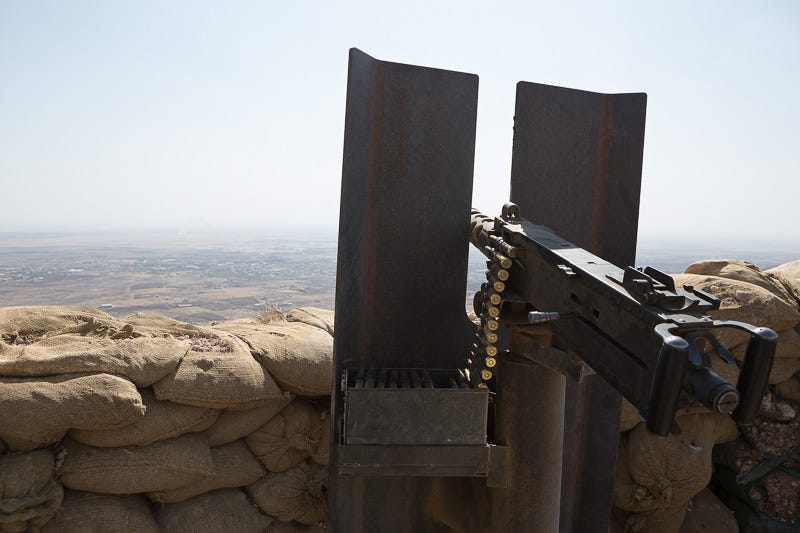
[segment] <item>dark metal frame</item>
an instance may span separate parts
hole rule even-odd
[[[564,384],[564,378],[546,368],[501,361],[500,365],[518,365],[497,392],[506,408],[497,413],[496,446],[437,447],[423,446],[346,446],[343,439],[344,395],[339,377],[350,369],[377,367],[459,368],[475,337],[463,310],[472,183],[478,80],[474,75],[379,61],[355,49],[350,51],[337,273],[330,495],[331,529],[335,532],[509,531],[517,526],[504,520],[519,509],[519,523],[536,523],[542,532],[558,520],[558,477],[562,477],[561,531],[598,531],[608,520],[620,397],[599,378],[586,379],[582,385]],[[548,225],[577,244],[617,263],[630,264],[634,258],[644,125],[644,95],[608,95],[523,83],[518,86],[511,197],[534,222]],[[540,454],[536,443],[546,440],[559,448],[564,440],[564,474],[560,475],[559,458]],[[555,498],[540,498],[540,507],[531,504],[531,490],[555,486]],[[514,440],[514,450],[502,447],[506,439]],[[566,426],[561,412],[566,407]]]

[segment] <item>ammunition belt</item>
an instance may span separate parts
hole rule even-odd
[[[507,281],[510,275],[509,270],[513,264],[512,257],[516,257],[516,249],[497,237],[492,237],[490,246],[486,246],[486,254],[489,258],[486,273],[487,282],[483,283],[475,301],[475,310],[480,319],[476,332],[476,340],[473,344],[469,362],[472,385],[482,388],[487,388],[489,382],[493,377],[497,361],[498,349],[496,345],[498,341],[500,324],[499,319],[501,306]]]

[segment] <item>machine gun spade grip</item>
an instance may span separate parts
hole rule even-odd
[[[778,337],[774,331],[768,328],[759,327],[750,329],[751,337],[747,347],[743,365],[737,383],[737,388],[741,396],[740,402],[737,408],[733,413],[733,417],[738,424],[743,425],[752,424],[758,412],[761,400],[767,386],[773,363]]]
[[[673,335],[665,335],[663,344],[660,350],[648,402],[648,408],[646,416],[646,427],[649,432],[662,436],[668,435],[675,415],[682,386],[684,370],[687,362],[689,343],[683,338]]]

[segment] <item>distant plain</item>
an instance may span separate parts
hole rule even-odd
[[[112,233],[78,234],[0,234],[0,306],[39,305],[82,305],[100,308],[114,316],[122,317],[135,312],[153,312],[194,323],[247,317],[269,309],[287,310],[299,306],[334,308],[337,245],[334,232],[314,233],[301,231],[292,233],[178,233],[116,234]],[[770,243],[729,240],[698,244],[640,239],[636,266],[653,266],[669,273],[681,272],[690,263],[698,260],[727,258],[747,260],[764,269],[800,258],[800,247],[789,243]],[[469,301],[484,279],[483,255],[470,247],[464,300]]]

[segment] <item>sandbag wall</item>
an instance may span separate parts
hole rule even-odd
[[[757,422],[750,427],[737,428],[730,417],[717,414],[701,407],[681,409],[676,420],[676,431],[664,438],[648,434],[633,407],[624,401],[614,494],[615,531],[659,533],[680,532],[771,532],[800,531],[800,260],[761,272],[754,264],[740,261],[701,261],[690,265],[684,273],[674,276],[677,285],[689,284],[722,298],[720,309],[711,314],[716,319],[741,321],[772,328],[780,335],[768,393],[763,400]],[[734,363],[726,363],[713,353],[706,354],[714,372],[735,385],[748,338],[747,334],[733,330],[721,330],[714,335],[734,356]]]
[[[118,320],[95,309],[70,307],[19,307],[0,310],[0,532],[266,532],[309,532],[325,530],[333,312],[310,308],[294,310],[286,316],[276,312],[254,318],[199,327],[154,315],[138,314]]]

